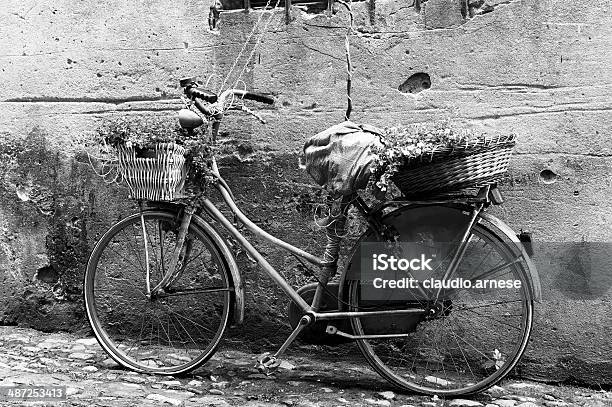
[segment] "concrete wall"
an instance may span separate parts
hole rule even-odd
[[[102,120],[129,115],[173,116],[178,108],[178,77],[197,75],[219,88],[261,12],[222,14],[220,35],[210,33],[206,22],[209,4],[190,0],[92,1],[8,1],[0,12],[0,63],[2,82],[0,96],[0,323],[29,325],[43,330],[76,330],[86,325],[80,297],[80,284],[89,249],[107,227],[134,208],[122,198],[126,191],[104,183],[90,170],[81,150]],[[514,228],[528,228],[539,242],[566,242],[565,251],[576,253],[583,241],[607,242],[612,236],[612,207],[609,202],[612,167],[611,119],[612,97],[612,15],[609,1],[574,2],[562,0],[469,0],[467,10],[459,0],[427,0],[418,12],[402,0],[355,4],[357,33],[351,42],[354,66],[353,120],[383,126],[450,117],[489,132],[515,132],[520,136],[509,180],[503,187],[508,202],[495,212]],[[332,17],[303,13],[294,7],[292,24],[286,25],[280,9],[270,21],[268,32],[240,77],[249,89],[275,94],[277,106],[260,110],[269,123],[266,127],[243,115],[235,114],[224,123],[222,172],[231,180],[239,201],[258,224],[314,252],[322,238],[312,220],[311,203],[321,201],[320,193],[297,167],[298,152],[307,137],[341,120],[346,104],[343,38],[347,16],[343,11]],[[518,373],[551,381],[580,380],[592,383],[612,383],[609,337],[611,333],[609,264],[556,262],[539,255],[545,301],[538,309],[534,339]],[[273,338],[284,317],[286,301],[245,259],[240,259],[247,280],[248,306],[264,310],[247,314],[247,338],[261,338],[262,329]],[[261,251],[297,285],[307,282],[296,262],[265,244]],[[407,79],[418,72],[430,75],[431,88],[419,92]],[[240,72],[253,47],[251,40],[233,72]],[[555,173],[554,183],[541,183],[540,173],[547,169]]]

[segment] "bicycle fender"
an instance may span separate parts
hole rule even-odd
[[[530,289],[533,297],[538,303],[542,302],[541,286],[539,274],[534,263],[528,255],[522,243],[512,229],[506,224],[498,218],[485,212],[480,214],[479,223],[483,220],[487,221],[495,227],[512,241],[516,244],[517,249],[519,249],[528,269],[530,279]]]
[[[244,296],[244,287],[240,272],[233,254],[226,242],[210,223],[209,223],[200,216],[193,216],[192,221],[207,233],[218,247],[227,266],[230,272],[233,283],[234,292],[232,320],[232,325],[238,325],[243,324],[245,303]]]

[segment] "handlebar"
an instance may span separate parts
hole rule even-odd
[[[215,103],[218,99],[217,95],[209,91],[199,89],[191,85],[190,85],[185,88],[185,92],[188,96],[201,99],[209,103]]]
[[[233,89],[230,90],[234,95],[242,97],[243,99],[247,99],[256,101],[267,104],[274,104],[274,99],[268,96],[263,94],[245,91]]]
[[[212,127],[213,131],[213,141],[219,129],[220,122],[224,115],[224,111],[233,105],[233,100],[230,100],[230,106],[226,108],[226,100],[231,97],[237,97],[241,99],[246,99],[268,104],[274,104],[274,99],[268,95],[237,89],[229,89],[223,92],[218,97],[215,93],[205,90],[199,89],[196,78],[184,78],[180,80],[180,86],[184,88],[185,94],[191,98],[197,109],[207,117],[214,119]],[[261,116],[254,112],[244,105],[240,105],[241,109],[257,118],[261,122],[265,124],[266,122]]]
[[[195,99],[194,103],[199,110],[206,115],[210,115],[215,110],[208,107],[200,101],[202,100],[209,103],[216,103],[219,107],[223,108],[228,97],[232,96],[236,96],[242,99],[246,99],[268,104],[274,104],[274,99],[268,95],[236,89],[229,89],[225,91],[218,96],[212,92],[205,90],[199,89],[194,78],[186,78],[181,80],[180,85],[185,88],[185,94],[191,98]]]

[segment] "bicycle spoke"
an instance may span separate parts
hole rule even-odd
[[[200,251],[197,256],[190,258],[187,263],[183,265],[183,267],[185,270],[187,266],[198,258],[204,251]]]
[[[498,272],[516,264],[519,260],[518,258],[513,261],[507,262],[503,264],[498,264],[491,269],[475,277],[468,280],[471,284],[470,288],[466,288],[450,289],[446,292],[445,298],[452,300],[456,299],[460,295],[459,293],[463,291],[470,290],[474,289],[475,283],[478,280],[482,280],[486,276],[488,280],[492,280],[492,277]],[[501,275],[496,277],[499,278],[513,272],[510,270]],[[490,291],[493,288],[489,288]],[[503,261],[503,259],[499,262]]]
[[[188,318],[183,315],[170,310],[168,311],[172,313],[172,314],[184,319],[189,322],[190,322],[194,325],[204,329],[204,330],[214,334],[214,332],[206,327]]]
[[[509,323],[504,322],[489,316],[484,315],[477,312],[471,309],[467,309],[467,311],[488,319],[502,325],[505,325],[514,329],[515,329],[519,330],[520,328],[509,324]]]
[[[195,340],[193,338],[189,333],[189,332],[184,326],[178,318],[176,320],[177,322],[190,339],[193,344],[197,346],[197,344]]]
[[[453,289],[442,289],[438,300],[431,298],[424,308],[431,310],[432,314],[415,322],[415,326],[410,327],[412,333],[406,340],[408,347],[401,341],[380,341],[368,340],[356,341],[359,347],[375,370],[393,383],[407,390],[443,396],[459,395],[484,389],[504,377],[525,348],[519,344],[524,343],[528,337],[522,328],[524,323],[531,324],[530,303],[524,300],[530,294],[521,288],[503,290],[494,284],[476,288],[474,281],[481,279],[507,279],[520,280],[524,285],[526,280],[522,257],[516,256],[511,243],[504,243],[478,223],[472,229],[468,247],[457,262],[457,267],[452,277],[472,282],[472,286]],[[372,318],[356,317],[351,320],[355,335],[366,335],[371,329],[378,333],[385,333],[386,325]],[[444,255],[438,255],[442,260],[430,278],[440,278],[448,269],[449,255],[455,254],[458,247],[452,248]],[[357,284],[351,283],[350,299],[353,304],[359,304],[362,299],[354,294],[359,290]],[[421,300],[415,301],[413,289],[405,296],[416,303],[425,303]],[[386,305],[387,309],[399,308],[395,305]],[[367,307],[358,307],[361,311]],[[398,319],[397,324],[403,323]]]
[[[488,259],[493,251],[494,247],[490,247],[488,252],[486,256],[483,257],[483,258],[477,266],[473,268],[473,270],[478,270],[482,265],[486,259]],[[471,275],[468,277],[470,280],[474,279],[473,276],[473,271]],[[483,248],[485,244],[485,242],[484,241],[483,244]]]
[[[182,344],[183,348],[185,352],[185,355],[188,355],[189,353],[187,349],[187,347],[184,340],[182,336],[176,327],[176,326],[172,320],[170,315],[169,314],[168,319],[169,323],[171,323],[179,338],[179,340]]]
[[[467,341],[464,337],[457,335],[456,334],[456,338],[460,340],[470,347],[471,348],[477,353],[483,357],[488,360],[493,360],[489,357],[484,353],[478,349],[471,343]]]
[[[483,308],[498,305],[512,303],[518,302],[522,302],[523,301],[519,299],[519,300],[506,301],[502,301],[490,303],[483,304],[475,306],[469,307],[455,307],[453,311],[471,310],[469,309]]]
[[[129,238],[129,236],[126,236],[126,241],[129,246],[130,246],[130,250],[135,254],[140,265],[142,271],[146,270],[146,269],[143,265],[143,263],[139,255],[139,251],[131,242]],[[136,232],[134,230],[134,225],[132,225],[132,234],[134,238],[134,242],[136,242],[136,245],[139,240],[136,236]],[[127,233],[124,228],[123,232],[125,236]]]
[[[497,331],[492,329],[484,326],[482,326],[478,329],[483,329],[490,333],[494,336],[499,332]],[[473,320],[466,318],[462,320],[466,323],[470,323],[474,321]],[[454,318],[463,318],[463,316],[454,315]]]
[[[141,317],[141,327],[139,335],[139,341],[141,344],[142,340],[142,336],[144,329],[144,315],[142,319]]]
[[[449,356],[457,374],[460,374],[460,372],[456,363],[453,356],[453,351],[452,353],[449,347],[448,342],[445,342],[445,347],[448,352]],[[445,322],[446,324],[446,318],[443,318],[442,320],[442,324],[443,326]]]
[[[181,272],[173,279],[172,286],[175,290],[148,298],[144,290],[145,267],[140,254],[143,249],[145,234],[141,233],[140,217],[131,217],[122,221],[105,234],[92,257],[86,273],[86,308],[96,335],[115,359],[124,366],[152,373],[174,374],[190,370],[209,358],[213,353],[225,329],[229,316],[230,297],[229,292],[233,290],[229,282],[230,276],[217,246],[210,243],[209,237],[196,227],[189,227],[186,239],[192,247],[190,255],[185,257]],[[154,279],[163,277],[169,246],[176,237],[164,231],[176,218],[160,212],[154,216],[146,213],[144,221],[151,271]]]
[[[169,335],[168,331],[166,331],[162,322],[157,315],[154,315],[155,318],[158,322],[158,327],[162,327],[161,328],[167,339],[169,346],[172,346],[173,348],[172,342]]]
[[[139,267],[124,256],[118,252],[113,248],[109,246],[106,247],[109,248],[123,259],[127,262],[131,264],[133,266],[137,268]],[[142,265],[141,263],[141,270],[143,270]]]
[[[435,345],[433,349],[435,355],[439,355],[439,339],[440,331],[435,329],[433,337],[434,338],[433,342]],[[448,377],[444,368],[444,358],[442,355],[439,362],[442,368],[443,375],[445,376],[444,379],[447,383],[449,382]],[[430,376],[432,376],[431,373]]]
[[[457,340],[458,337],[454,331],[452,327],[452,324],[450,320],[448,320],[449,324],[449,328],[453,337],[458,348],[461,353],[464,360],[467,365],[471,375],[472,375],[472,378],[476,380],[476,376],[475,376],[470,364],[466,357],[464,352],[459,343]]]

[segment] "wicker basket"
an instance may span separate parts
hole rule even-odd
[[[507,170],[515,142],[514,136],[491,139],[481,139],[471,144],[452,149],[442,148],[419,159],[414,159],[400,171],[392,177],[392,180],[405,196],[415,196],[436,194],[472,188],[477,188],[498,181]]]
[[[135,148],[122,146],[118,148],[118,166],[120,174],[130,189],[130,198],[157,201],[170,201],[182,197],[187,173],[185,161],[185,150],[182,146],[172,143],[159,143],[154,146],[154,158],[147,158],[137,157]]]

